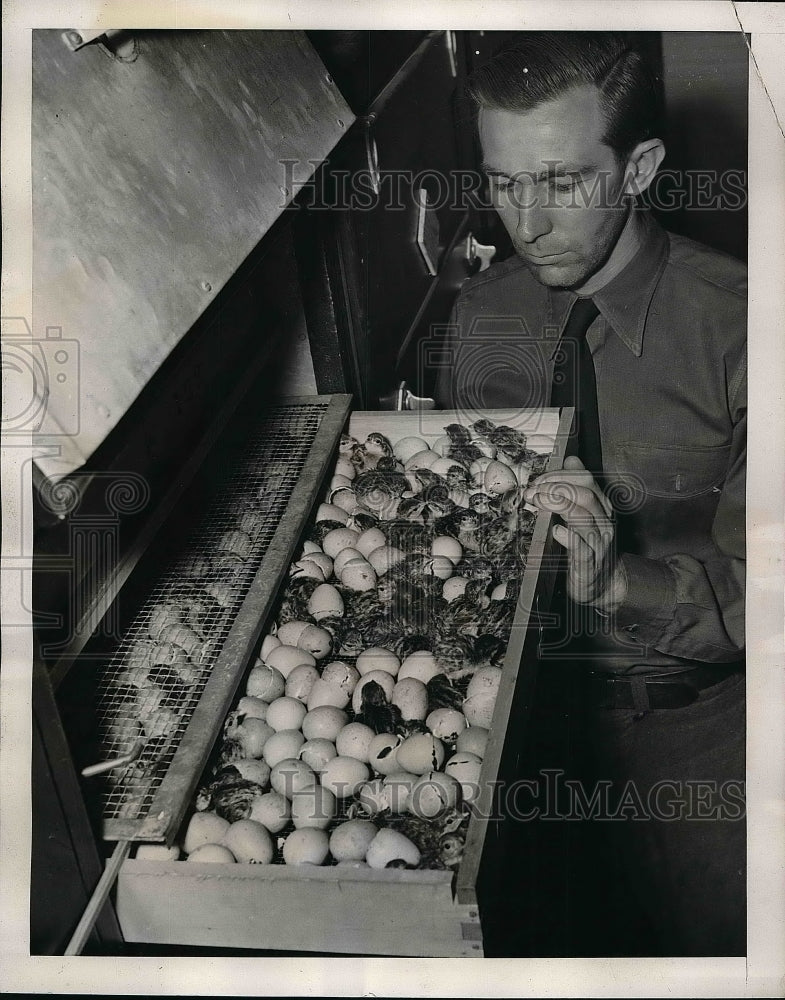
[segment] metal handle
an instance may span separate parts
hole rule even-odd
[[[136,740],[130,751],[124,756],[97,763],[86,767],[82,769],[81,774],[85,777],[91,777],[99,775],[120,767],[126,766],[136,760],[139,756],[145,744],[145,739],[139,736]]]

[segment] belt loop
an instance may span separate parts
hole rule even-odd
[[[640,675],[629,675],[633,703],[636,713],[634,717],[634,721],[638,721],[648,714],[651,710],[645,676]]]

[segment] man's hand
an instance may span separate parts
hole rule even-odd
[[[563,470],[543,474],[525,489],[524,499],[535,506],[560,515],[565,524],[554,526],[554,538],[567,550],[569,559],[568,591],[571,598],[578,603],[591,604],[601,610],[612,611],[621,603],[626,591],[626,583],[622,569],[615,560],[613,512],[610,502],[578,458],[570,456],[565,459]]]

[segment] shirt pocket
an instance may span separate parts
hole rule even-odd
[[[623,488],[640,497],[653,497],[677,500],[698,497],[705,494],[719,493],[726,477],[731,448],[730,444],[714,447],[666,447],[634,443],[623,443],[615,449],[615,470],[611,471],[611,479],[616,481],[617,489]]]

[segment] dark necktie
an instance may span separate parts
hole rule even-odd
[[[578,456],[589,471],[599,475],[602,470],[602,453],[599,424],[594,363],[586,338],[588,328],[599,313],[599,309],[590,297],[575,301],[556,352],[550,405],[556,407],[575,406],[575,419],[565,454]]]

